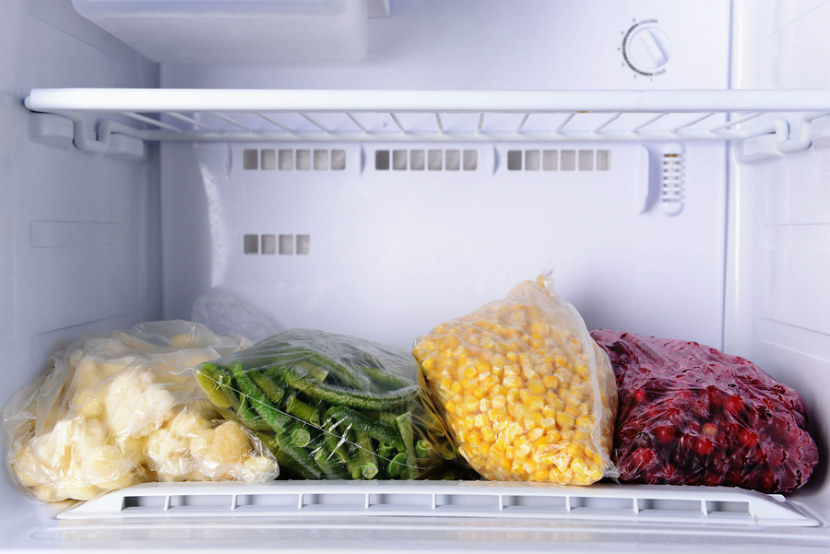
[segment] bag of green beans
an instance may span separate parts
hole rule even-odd
[[[310,329],[292,329],[273,336],[230,356],[202,364],[196,371],[197,379],[209,399],[224,416],[236,420],[257,433],[263,444],[273,451],[281,467],[281,475],[296,478],[321,479],[420,479],[445,462],[456,459],[457,452],[425,391],[418,383],[418,366],[411,353],[357,338]]]

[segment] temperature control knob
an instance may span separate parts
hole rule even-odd
[[[671,41],[669,35],[661,28],[653,24],[639,23],[630,28],[623,41],[623,54],[626,62],[633,70],[642,75],[650,76],[663,73],[671,54]]]

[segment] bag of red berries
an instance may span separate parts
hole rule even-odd
[[[693,342],[654,338],[610,330],[595,330],[590,334],[609,355],[618,385],[619,404],[614,443],[614,458],[623,482],[657,484],[731,486],[753,489],[768,493],[793,491],[806,483],[818,461],[817,445],[807,432],[807,415],[803,401],[796,391],[774,380],[751,362]]]

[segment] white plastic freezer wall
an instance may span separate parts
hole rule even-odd
[[[224,2],[144,2],[167,19],[121,17],[139,4],[123,1],[75,2],[84,19],[64,0],[6,0],[0,8],[0,309],[1,403],[45,369],[51,353],[85,333],[101,334],[142,321],[164,318],[203,319],[223,333],[239,311],[250,339],[295,326],[313,326],[406,347],[437,323],[505,294],[517,282],[552,268],[557,289],[579,309],[590,328],[608,327],[702,342],[751,359],[804,396],[822,459],[809,485],[786,497],[732,489],[603,485],[575,489],[514,483],[316,483],[147,485],[122,491],[60,513],[23,495],[4,469],[0,491],[0,551],[149,550],[449,551],[678,552],[827,552],[830,547],[830,478],[827,474],[830,376],[830,70],[830,1],[776,1],[472,1],[314,2],[328,25],[340,21],[339,47],[322,48],[301,63],[266,54],[274,37],[231,42],[221,35]],[[267,9],[264,1],[239,3],[241,10]],[[293,3],[274,0],[274,10],[290,10]]]

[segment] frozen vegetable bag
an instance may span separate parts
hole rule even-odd
[[[199,367],[197,377],[209,398],[222,413],[257,432],[262,441],[274,452],[284,473],[299,478],[322,479],[415,479],[457,455],[435,411],[428,396],[418,384],[417,364],[410,353],[354,337],[310,329],[292,329],[263,340],[248,349]]]
[[[438,326],[416,343],[414,351],[432,394],[462,455],[475,471],[491,480],[521,480],[586,485],[617,474],[610,457],[617,400],[615,384],[608,357],[594,342],[577,310],[557,295],[548,276],[542,276],[536,281],[523,281],[503,299],[485,305],[476,311]]]
[[[693,342],[644,336],[631,333],[601,329],[590,333],[609,354],[619,387],[620,405],[614,450],[615,459],[624,482],[657,484],[735,486],[767,492],[791,492],[806,483],[818,462],[818,447],[807,431],[807,414],[803,401],[796,391],[774,380],[758,367],[746,359],[725,354],[713,348]]]
[[[10,443],[9,461],[11,473],[21,486],[43,501],[88,500],[100,494],[145,481],[220,480],[264,481],[275,478],[278,470],[275,460],[254,436],[236,422],[225,421],[209,403],[192,377],[192,366],[225,355],[250,345],[248,340],[238,336],[218,336],[200,324],[177,320],[143,323],[125,331],[116,331],[106,337],[84,337],[52,357],[53,367],[40,381],[20,391],[4,410],[4,424]]]

